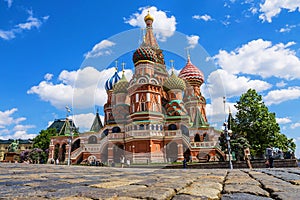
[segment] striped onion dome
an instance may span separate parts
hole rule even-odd
[[[180,78],[187,81],[190,85],[201,85],[204,81],[204,76],[203,72],[196,67],[196,66],[192,64],[189,57],[188,56],[188,60],[186,65],[181,71],[178,76]]]
[[[129,85],[129,83],[126,78],[124,74],[124,73],[123,71],[122,77],[113,87],[113,92],[116,93],[127,93],[127,89]]]
[[[177,89],[184,90],[186,86],[185,87],[185,83],[184,80],[175,75],[174,71],[172,71],[172,73],[170,77],[164,82],[163,86],[165,91],[168,91],[172,89]]]
[[[145,45],[144,47],[143,45],[140,47],[134,52],[133,57],[133,62],[136,63],[139,61],[147,60],[150,61],[157,62],[157,55],[156,53],[151,46]]]
[[[119,75],[118,74],[117,69],[113,76],[106,81],[105,85],[105,89],[108,91],[113,89],[114,84],[116,84],[120,79]]]

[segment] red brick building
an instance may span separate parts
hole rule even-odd
[[[107,101],[104,106],[104,125],[101,121],[97,112],[91,131],[84,133],[73,139],[71,157],[72,163],[79,163],[83,160],[98,160],[102,162],[113,163],[118,163],[123,156],[131,161],[131,163],[160,163],[186,160],[201,161],[216,161],[223,158],[224,154],[220,149],[218,143],[218,139],[221,132],[216,130],[207,123],[206,110],[206,101],[201,93],[200,88],[204,80],[204,73],[192,64],[190,57],[188,57],[186,65],[183,67],[178,76],[173,71],[170,76],[166,69],[163,52],[159,47],[153,33],[152,24],[154,20],[149,13],[144,19],[146,24],[146,31],[143,42],[133,54],[133,61],[135,68],[131,80],[127,80],[124,75],[124,69],[122,77],[119,77],[117,70],[110,79],[106,81],[105,87],[107,92]],[[52,148],[58,143],[64,139],[53,138],[51,142]],[[49,159],[53,157],[53,152],[49,154]],[[67,151],[69,147],[68,143],[65,143]]]

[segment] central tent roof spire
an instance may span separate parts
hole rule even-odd
[[[146,33],[144,37],[144,40],[142,45],[145,46],[150,46],[157,49],[159,48],[158,44],[154,35],[152,26],[154,19],[150,14],[150,12],[148,9],[148,13],[144,18],[144,20],[146,24]]]

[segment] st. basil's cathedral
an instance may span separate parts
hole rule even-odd
[[[154,35],[152,25],[154,18],[148,13],[144,18],[146,29],[143,42],[133,54],[134,73],[131,79],[127,80],[123,71],[122,78],[118,74],[117,68],[113,76],[106,81],[105,86],[107,94],[107,101],[104,106],[104,123],[102,123],[97,112],[90,131],[72,136],[72,147],[69,153],[71,122],[67,119],[60,123],[61,125],[58,136],[52,137],[49,150],[49,162],[55,160],[65,163],[70,153],[70,159],[73,164],[78,164],[84,161],[97,161],[108,164],[118,163],[124,158],[132,163],[163,163],[186,160],[199,161],[214,161],[223,160],[225,156],[218,145],[221,132],[210,126],[206,116],[206,98],[202,96],[200,88],[204,81],[204,74],[192,63],[189,55],[186,64],[177,76],[173,69],[170,76],[166,68],[163,52],[158,44]]]

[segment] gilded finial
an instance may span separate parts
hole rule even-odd
[[[154,19],[150,14],[150,8],[148,8],[148,13],[144,18],[144,20],[145,22],[149,20],[154,21]]]
[[[122,64],[122,71],[124,75],[125,72],[125,67],[126,63],[124,62],[122,62],[121,66]]]

